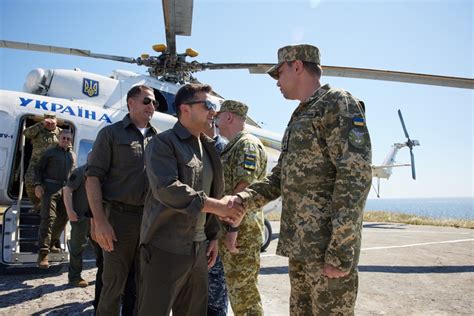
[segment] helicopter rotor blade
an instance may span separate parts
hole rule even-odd
[[[462,88],[469,89],[474,89],[474,79],[457,77],[432,75],[419,73],[414,73],[383,70],[347,67],[329,66],[322,66],[323,70],[323,75],[329,76],[353,78],[378,80],[399,82],[439,86]]]
[[[163,9],[164,19],[166,34],[167,52],[171,55],[176,55],[176,35],[189,36],[191,35],[192,24],[193,4],[193,0],[184,0],[180,1],[168,0],[162,0],[162,5]]]
[[[416,180],[415,163],[414,154],[412,150],[412,148],[410,148],[411,163],[411,167],[412,175],[413,180]]]
[[[334,66],[326,66],[322,65],[323,75],[335,77],[343,77],[361,79],[367,79],[389,81],[439,86],[452,87],[470,89],[474,89],[474,79],[470,78],[432,75],[427,74],[403,72],[383,70]],[[248,69],[251,74],[264,74],[275,64],[267,63],[223,63],[219,64],[207,63],[203,63],[203,69],[208,69],[212,70],[219,69]]]
[[[398,111],[398,115],[400,119],[405,135],[408,140],[409,142],[410,140],[410,139],[404,122],[402,114],[400,108]]]
[[[10,41],[4,40],[0,40],[0,48],[5,48],[34,51],[52,53],[68,55],[73,55],[77,56],[94,58],[112,60],[120,62],[132,63],[136,63],[136,59],[134,58],[119,56],[93,53],[88,50],[74,48],[70,48],[54,46],[36,44],[30,43]]]

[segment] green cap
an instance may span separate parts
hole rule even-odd
[[[229,112],[234,113],[244,118],[246,118],[248,109],[248,106],[241,102],[233,100],[225,100],[221,105],[218,113],[225,112]]]
[[[52,113],[45,113],[44,115],[44,119],[56,119],[56,115]]]
[[[277,54],[278,56],[278,63],[269,69],[267,72],[273,79],[278,79],[278,70],[281,65],[285,62],[299,60],[307,62],[311,62],[320,65],[320,53],[318,48],[314,46],[305,44],[301,44],[299,45],[293,45],[285,46],[279,49]]]

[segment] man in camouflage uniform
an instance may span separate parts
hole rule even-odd
[[[297,99],[301,102],[292,115],[284,135],[281,154],[278,163],[264,181],[252,184],[245,191],[238,194],[234,201],[243,202],[247,210],[262,205],[282,194],[282,219],[277,254],[289,257],[289,274],[291,286],[290,315],[353,315],[358,285],[357,265],[359,258],[361,242],[362,214],[371,183],[371,148],[369,135],[365,122],[364,104],[346,91],[320,84],[321,70],[319,48],[308,45],[282,46],[278,52],[278,64],[268,71],[269,75],[278,80],[277,85],[286,99]]]
[[[53,145],[58,143],[58,139],[57,137],[61,129],[57,126],[56,116],[53,114],[44,114],[44,120],[29,127],[24,130],[24,136],[30,140],[32,145],[32,152],[27,171],[24,178],[25,182],[25,189],[29,199],[33,204],[34,210],[39,210],[40,206],[40,200],[35,195],[35,187],[34,183],[35,171],[35,167],[44,151]]]
[[[263,242],[264,222],[262,207],[248,208],[239,228],[229,227],[228,233],[221,238],[219,246],[225,273],[225,278],[232,309],[235,315],[263,315],[263,309],[257,286],[257,281],[260,265],[260,249]],[[217,125],[221,134],[229,140],[221,156],[224,171],[225,187],[225,194],[235,194],[241,191],[254,181],[263,179],[266,174],[267,157],[263,145],[259,139],[243,130],[248,109],[245,104],[238,101],[226,100],[222,104],[217,116]],[[234,245],[227,243],[225,238],[229,238],[229,234],[235,234],[238,229],[237,252],[233,251]]]

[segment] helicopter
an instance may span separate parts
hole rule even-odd
[[[407,141],[399,143],[394,143],[388,153],[381,165],[375,166],[374,164],[372,167],[372,176],[377,179],[377,187],[373,186],[375,192],[378,198],[380,197],[380,179],[389,179],[392,174],[393,168],[398,167],[411,167],[412,180],[416,180],[415,160],[414,157],[413,148],[416,146],[420,146],[420,142],[418,140],[414,140],[410,139],[402,114],[399,108],[398,115]],[[398,151],[404,147],[408,147],[410,151],[410,155],[411,163],[400,164],[396,163],[396,158]]]
[[[100,128],[122,119],[126,112],[125,94],[133,85],[144,84],[153,87],[156,98],[160,105],[151,123],[160,131],[170,128],[176,120],[174,102],[174,95],[180,86],[188,82],[198,82],[194,73],[205,70],[228,70],[245,69],[254,74],[264,74],[274,63],[203,63],[187,59],[197,57],[197,51],[188,48],[184,53],[178,53],[176,47],[176,35],[191,36],[193,1],[162,0],[166,35],[166,44],[152,46],[157,55],[144,54],[138,57],[128,57],[95,53],[88,50],[5,40],[0,40],[0,48],[27,50],[108,60],[137,65],[146,67],[148,74],[145,75],[126,70],[115,70],[108,76],[101,75],[76,69],[34,69],[26,76],[24,92],[0,90],[0,148],[2,152],[0,168],[0,204],[11,205],[4,213],[2,236],[2,262],[7,265],[32,264],[37,260],[34,251],[34,237],[22,239],[22,235],[33,236],[34,224],[29,224],[28,208],[29,204],[23,192],[22,174],[26,169],[32,146],[22,138],[22,130],[38,121],[44,113],[52,112],[56,114],[61,126],[69,128],[74,132],[73,147],[78,156],[78,165],[84,163],[87,152],[91,149],[97,133]],[[324,76],[359,78],[474,89],[474,79],[381,70],[323,65]],[[266,147],[269,158],[268,169],[275,165],[279,156],[281,135],[261,128],[257,122],[249,117],[246,123],[246,129],[261,139]],[[51,258],[51,262],[66,262],[68,253],[64,252],[58,256]],[[271,227],[266,226],[265,248],[271,240]],[[384,162],[380,169],[387,173],[394,166]],[[265,207],[267,211],[278,207],[278,200]],[[216,93],[213,97],[217,103],[223,99]],[[62,240],[64,250],[67,238],[65,233]]]

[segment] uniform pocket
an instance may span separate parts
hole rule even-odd
[[[127,142],[119,142],[116,147],[116,152],[117,154],[116,159],[125,164],[135,164],[137,160],[142,158],[143,154],[142,144],[138,141],[129,141]]]

